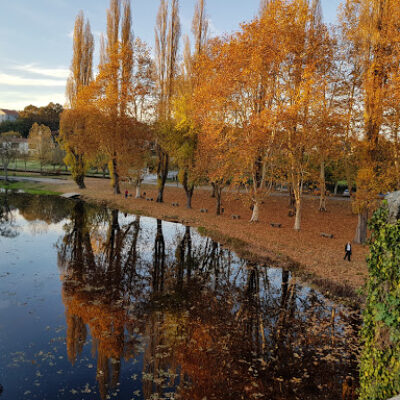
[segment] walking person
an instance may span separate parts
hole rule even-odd
[[[345,253],[344,260],[346,260],[346,257],[350,263],[351,260],[352,250],[351,242],[350,244],[350,242],[347,242],[346,246],[345,244]]]

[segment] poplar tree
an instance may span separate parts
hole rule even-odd
[[[93,78],[93,60],[94,42],[89,21],[85,22],[84,13],[80,12],[77,17],[75,23],[73,41],[73,56],[70,70],[71,70],[70,76],[67,82],[67,86],[66,93],[69,107],[62,113],[60,123],[60,141],[66,153],[65,163],[69,166],[74,180],[80,188],[85,188],[84,178],[88,165],[88,158],[86,152],[88,146],[85,144],[88,138],[85,129],[85,114],[79,111],[78,100],[84,87],[88,86],[91,82]]]
[[[109,161],[109,168],[114,194],[120,194],[120,176],[127,171],[132,144],[131,136],[136,127],[136,120],[132,117],[129,109],[132,98],[133,45],[133,39],[131,23],[131,9],[129,0],[124,1],[121,16],[121,0],[111,0],[107,15],[107,37],[106,42],[102,41],[100,59],[99,72],[90,94],[92,103],[99,114],[98,127],[93,129],[93,133],[98,140],[100,149],[107,157]]]
[[[315,42],[315,12],[319,7],[311,8],[307,0],[293,0],[285,6],[285,14],[283,18],[287,33],[282,39],[282,46],[286,47],[287,57],[282,67],[283,79],[283,91],[284,105],[282,109],[282,120],[281,125],[285,135],[286,144],[284,150],[287,163],[287,172],[295,198],[295,217],[294,230],[301,231],[301,214],[303,203],[303,187],[308,174],[309,164],[309,154],[315,143],[315,138],[311,129],[310,107],[313,94],[313,85],[320,54],[318,42]]]
[[[197,0],[195,7],[195,10],[192,22],[192,32],[195,39],[195,53],[198,57],[201,54],[207,42],[208,36],[208,28],[209,22],[206,13],[205,0]]]
[[[177,65],[177,58],[180,34],[179,4],[179,0],[172,0],[170,16],[168,10],[168,4],[165,0],[161,0],[157,16],[155,32],[156,54],[156,77],[158,92],[158,102],[155,146],[157,158],[157,177],[158,191],[157,202],[163,202],[163,195],[165,184],[167,178],[170,158],[170,137],[174,128],[172,119],[171,108],[171,104],[174,88]]]
[[[347,0],[345,6],[346,18],[344,26],[348,41],[357,49],[356,57],[360,59],[361,75],[361,84],[363,92],[364,109],[362,159],[357,178],[357,190],[354,208],[358,215],[358,223],[354,240],[357,243],[365,243],[367,236],[368,211],[375,206],[378,193],[387,190],[385,172],[379,150],[385,128],[385,116],[389,110],[387,99],[391,99],[391,94],[396,88],[396,80],[400,55],[399,51],[400,37],[398,26],[398,19],[399,15],[398,4],[397,0]]]
[[[197,179],[196,170],[196,151],[198,140],[198,131],[199,127],[195,124],[193,116],[194,111],[192,97],[198,83],[195,66],[201,56],[207,41],[208,27],[208,20],[206,16],[205,5],[205,0],[198,0],[195,6],[195,10],[192,23],[192,32],[195,39],[195,50],[193,56],[191,53],[190,40],[186,35],[184,38],[184,46],[183,61],[177,81],[176,88],[173,100],[173,114],[175,122],[175,130],[173,134],[171,147],[175,162],[178,166],[179,170],[178,178],[184,188],[187,199],[187,208],[192,208],[192,198]]]
[[[119,175],[117,159],[119,144],[118,132],[119,134],[118,117],[119,111],[123,114],[125,110],[123,108],[124,101],[122,102],[120,110],[118,108],[120,97],[118,81],[118,74],[120,69],[119,56],[119,33],[121,0],[110,0],[110,7],[107,12],[107,40],[106,53],[108,62],[104,65],[100,74],[105,73],[105,78],[103,82],[105,93],[104,99],[100,99],[100,104],[106,113],[108,122],[107,129],[102,131],[102,143],[110,159],[110,171],[114,193],[120,195]],[[126,61],[126,54],[124,58]]]
[[[36,123],[34,123],[31,128],[29,133],[28,140],[30,147],[33,151],[34,156],[40,163],[40,171],[42,171],[44,165],[49,163],[49,161],[51,158],[51,154],[54,144],[50,128],[44,125],[40,125]]]
[[[336,158],[339,151],[339,133],[342,127],[342,121],[341,114],[342,110],[339,106],[342,96],[338,74],[338,66],[336,62],[336,57],[338,53],[337,48],[336,38],[326,25],[322,23],[322,13],[320,0],[313,0],[311,9],[312,15],[312,31],[314,46],[316,50],[318,62],[315,73],[315,81],[310,109],[311,113],[311,128],[315,135],[315,149],[316,159],[319,165],[319,185],[320,193],[319,212],[327,212],[326,167]]]
[[[8,182],[8,169],[9,165],[12,161],[18,157],[19,153],[12,145],[12,140],[16,138],[21,138],[20,132],[10,131],[6,132],[0,133],[0,160],[3,171],[4,169],[5,181]],[[34,125],[38,126],[36,123]]]

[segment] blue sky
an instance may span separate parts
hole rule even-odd
[[[46,105],[51,101],[65,104],[65,83],[72,55],[72,32],[76,15],[81,9],[90,21],[96,40],[97,50],[100,33],[105,31],[106,19],[106,10],[110,1],[104,0],[0,0],[1,17],[0,32],[0,108],[22,109],[30,103],[39,106]],[[207,13],[211,21],[210,25],[213,35],[235,31],[241,22],[249,21],[259,10],[259,0],[207,0]],[[144,40],[152,47],[154,42],[154,27],[159,0],[132,0],[134,34]],[[180,0],[180,14],[183,33],[189,33],[195,0]],[[341,0],[322,0],[322,4],[325,22],[333,23],[336,19],[336,10]]]

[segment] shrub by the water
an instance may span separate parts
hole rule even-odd
[[[369,278],[367,285],[367,297],[366,306],[363,316],[363,327],[361,331],[362,349],[360,369],[360,400],[385,400],[400,393],[400,220],[393,224],[388,223],[388,209],[384,206],[375,213],[370,223],[371,236],[370,253],[368,260]]]

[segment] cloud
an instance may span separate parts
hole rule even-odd
[[[28,64],[26,65],[16,66],[15,69],[21,71],[53,78],[66,79],[68,78],[70,72],[69,69],[61,67],[62,68],[43,68],[38,66],[34,64]]]
[[[19,110],[23,110],[27,105],[32,104],[39,107],[44,106],[51,102],[56,103],[65,104],[65,95],[63,90],[60,90],[60,92],[44,93],[36,93],[33,91],[26,91],[22,92],[16,91],[8,91],[0,90],[0,108],[3,108]]]
[[[66,80],[50,79],[44,79],[26,78],[14,75],[12,75],[0,72],[0,84],[10,86],[31,86],[48,87],[66,87]]]

